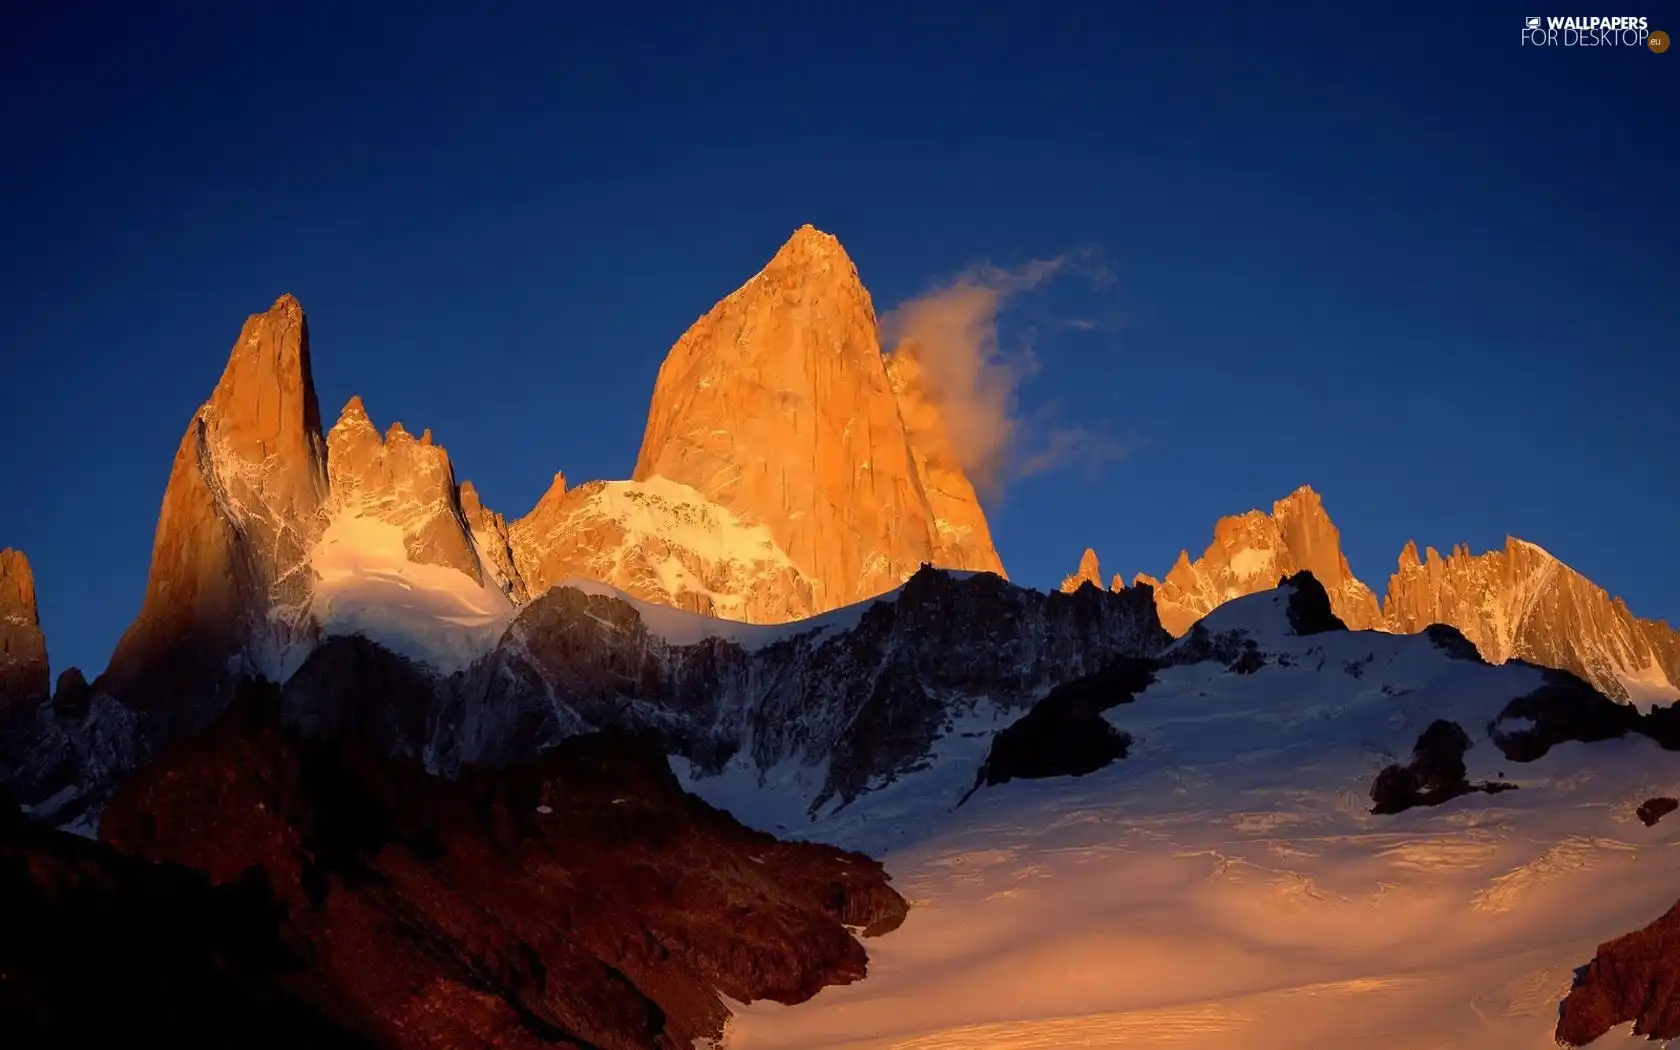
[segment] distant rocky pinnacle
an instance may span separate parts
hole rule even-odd
[[[835,238],[806,225],[797,230],[764,269],[697,321],[671,350],[658,375],[633,480],[666,479],[727,510],[746,526],[765,526],[777,550],[810,585],[812,608],[820,612],[879,594],[900,584],[924,562],[997,572],[1002,568],[971,485],[954,458],[936,407],[923,393],[913,361],[889,363],[882,354],[873,304],[851,260]]]
[[[44,636],[39,625],[33,575],[27,559],[20,550],[0,549],[0,718],[48,696],[50,691],[49,667]]]
[[[1077,571],[1063,579],[1059,589],[1064,593],[1073,593],[1086,583],[1101,590],[1102,584],[1098,557],[1093,549],[1087,547],[1082,556]],[[1113,590],[1120,590],[1117,585]]]
[[[1161,582],[1140,573],[1135,580],[1153,585],[1162,625],[1177,636],[1214,608],[1237,597],[1273,588],[1280,578],[1307,569],[1324,585],[1335,613],[1350,628],[1415,634],[1437,623],[1456,627],[1490,663],[1516,659],[1573,672],[1610,697],[1644,703],[1673,700],[1680,692],[1680,636],[1661,621],[1639,620],[1622,603],[1539,547],[1511,537],[1504,550],[1475,555],[1459,546],[1445,560],[1431,547],[1420,560],[1415,543],[1407,543],[1381,605],[1370,588],[1353,576],[1339,543],[1339,535],[1316,492],[1305,485],[1274,504],[1270,514],[1256,510],[1217,521],[1212,544],[1193,562],[1185,550]],[[1086,581],[1100,587],[1095,553],[1087,548],[1077,572],[1062,583],[1066,591]]]

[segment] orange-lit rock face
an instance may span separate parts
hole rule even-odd
[[[402,529],[407,556],[415,562],[452,568],[481,583],[480,567],[458,497],[452,469],[446,450],[432,442],[429,429],[418,440],[394,422],[383,440],[372,424],[359,397],[353,397],[326,438],[333,511],[377,518]]]
[[[33,576],[27,559],[20,550],[0,549],[0,715],[49,695],[49,668],[44,637],[39,626]]]
[[[1088,582],[1094,587],[1101,588],[1101,576],[1098,558],[1094,550],[1088,547],[1082,556],[1076,572],[1064,578],[1059,589],[1065,593],[1072,593]],[[1113,590],[1119,590],[1118,586]]]
[[[1471,556],[1467,547],[1456,547],[1444,560],[1432,546],[1420,560],[1415,543],[1408,543],[1392,576],[1383,608],[1385,630],[1415,632],[1432,623],[1451,623],[1476,645],[1484,658],[1497,663],[1514,658],[1573,672],[1616,700],[1671,700],[1680,677],[1680,637],[1662,621],[1640,620],[1621,602],[1538,546],[1510,537],[1504,549]]]
[[[1257,510],[1218,520],[1212,544],[1195,562],[1184,551],[1162,582],[1140,573],[1135,580],[1153,586],[1163,626],[1181,635],[1194,621],[1224,602],[1275,586],[1279,578],[1306,569],[1324,584],[1335,613],[1350,628],[1416,633],[1435,623],[1455,626],[1491,663],[1518,659],[1575,673],[1611,698],[1646,703],[1671,701],[1680,696],[1680,638],[1665,622],[1639,619],[1620,601],[1536,545],[1509,537],[1504,549],[1473,555],[1461,545],[1444,558],[1431,547],[1421,559],[1415,543],[1405,545],[1381,606],[1370,588],[1353,576],[1339,545],[1339,535],[1316,492],[1306,486],[1274,504],[1270,515]],[[1064,588],[1087,579],[1097,583],[1095,555],[1088,549],[1079,572],[1067,578]]]
[[[1280,579],[1302,570],[1310,571],[1329,594],[1335,613],[1352,629],[1370,629],[1381,618],[1374,593],[1353,576],[1339,545],[1339,533],[1330,520],[1317,493],[1305,485],[1273,505],[1271,515],[1257,510],[1217,521],[1212,543],[1195,562],[1183,551],[1163,581],[1140,575],[1138,581],[1150,583],[1155,589],[1163,625],[1175,635],[1184,633],[1195,620],[1232,598],[1276,587]]]
[[[696,322],[670,352],[657,378],[634,481],[662,478],[687,486],[748,524],[765,526],[778,548],[810,584],[816,611],[832,608],[892,589],[924,562],[990,567],[998,562],[969,484],[935,438],[937,428],[926,404],[912,392],[907,427],[879,342],[873,303],[838,240],[807,226],[798,230],[761,272]],[[913,432],[929,438],[918,457]],[[905,371],[899,383],[914,392],[914,378]]]
[[[246,321],[217,386],[192,419],[178,449],[160,511],[146,593],[139,614],[120,640],[102,684],[142,708],[191,690],[199,674],[238,657],[273,675],[278,655],[310,634],[308,554],[319,531],[326,490],[325,450],[311,372],[307,328],[299,302],[288,294]]]

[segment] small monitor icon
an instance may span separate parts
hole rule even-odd
[[[1525,17],[1525,28],[1529,30],[1537,30],[1541,28],[1542,17]]]

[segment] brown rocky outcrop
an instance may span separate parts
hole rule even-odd
[[[331,511],[379,520],[402,529],[404,547],[411,561],[455,569],[480,584],[483,580],[469,528],[462,508],[447,451],[434,443],[429,429],[416,439],[398,421],[390,426],[383,440],[369,419],[360,396],[352,397],[327,436]]]
[[[40,628],[33,575],[27,559],[20,550],[0,549],[0,718],[14,711],[30,708],[50,694],[50,672],[44,636]]]
[[[1592,961],[1584,968],[1561,1005],[1554,1038],[1562,1046],[1586,1046],[1618,1025],[1632,1020],[1634,1033],[1656,1041],[1680,1037],[1680,902],[1648,926],[1600,945]]]
[[[890,591],[924,563],[956,561],[971,568],[998,562],[965,478],[938,440],[913,448],[913,435],[938,437],[938,428],[923,398],[910,394],[908,427],[880,348],[874,306],[847,254],[835,238],[808,226],[798,229],[762,271],[697,321],[674,346],[660,369],[633,478],[637,483],[662,478],[689,487],[748,524],[767,527],[776,547],[809,583],[817,612]],[[900,386],[920,391],[907,362],[898,366]]]
[[[1416,545],[1408,542],[1390,579],[1381,627],[1406,634],[1438,622],[1456,625],[1490,663],[1516,659],[1573,672],[1612,699],[1646,702],[1673,698],[1680,679],[1680,636],[1663,622],[1636,619],[1626,605],[1540,547],[1512,537],[1501,550],[1472,555],[1466,546],[1456,546],[1445,559],[1431,546],[1420,560]]]
[[[1059,587],[1061,593],[1072,593],[1087,583],[1099,589],[1102,587],[1098,557],[1093,549],[1087,548],[1083,554],[1076,572],[1064,578]]]
[[[206,733],[172,747],[156,765],[125,782],[104,813],[100,837],[118,852],[207,872],[212,887],[250,886],[248,896],[274,900],[268,939],[290,949],[294,962],[258,975],[269,986],[343,1031],[386,1047],[478,1046],[688,1050],[697,1039],[718,1037],[728,1013],[717,992],[738,1000],[804,1001],[826,985],[863,978],[867,954],[847,927],[880,933],[896,927],[908,911],[876,861],[832,847],[781,842],[682,792],[661,750],[642,737],[598,733],[565,741],[534,762],[499,772],[468,768],[455,780],[428,776],[417,763],[377,758],[361,750],[352,734],[331,741],[298,737],[280,727],[278,691],[255,682]],[[96,985],[79,990],[89,1006],[119,994]]]
[[[326,452],[311,371],[307,323],[296,299],[286,294],[266,312],[248,317],[211,397],[195,413],[180,444],[160,510],[146,592],[140,612],[119,641],[105,675],[94,685],[145,711],[175,704],[190,723],[219,705],[234,666],[277,674],[287,649],[313,636],[308,610],[312,577],[308,562],[327,491]]]

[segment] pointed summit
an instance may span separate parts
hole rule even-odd
[[[28,560],[20,550],[0,549],[0,719],[49,695],[50,689],[49,669],[44,637],[39,626],[34,580]]]
[[[659,372],[633,480],[643,484],[660,477],[687,486],[749,527],[767,527],[777,549],[808,582],[818,611],[874,596],[898,585],[925,562],[990,568],[998,564],[977,505],[954,522],[934,510],[879,342],[874,306],[849,257],[834,236],[801,226],[759,273],[697,321],[671,350]],[[972,498],[972,486],[942,485],[960,504]]]
[[[1086,547],[1076,572],[1064,578],[1059,589],[1064,593],[1073,593],[1086,583],[1099,589],[1102,587],[1099,561],[1094,549]]]
[[[308,327],[302,308],[292,295],[283,295],[266,311],[246,319],[215,389],[191,420],[179,446],[159,516],[145,598],[138,616],[121,638],[99,686],[139,708],[188,703],[194,710],[177,712],[187,726],[218,708],[231,674],[242,670],[277,677],[285,670],[285,654],[309,635],[307,557],[320,527],[319,514],[327,491],[325,446],[311,367]]]

